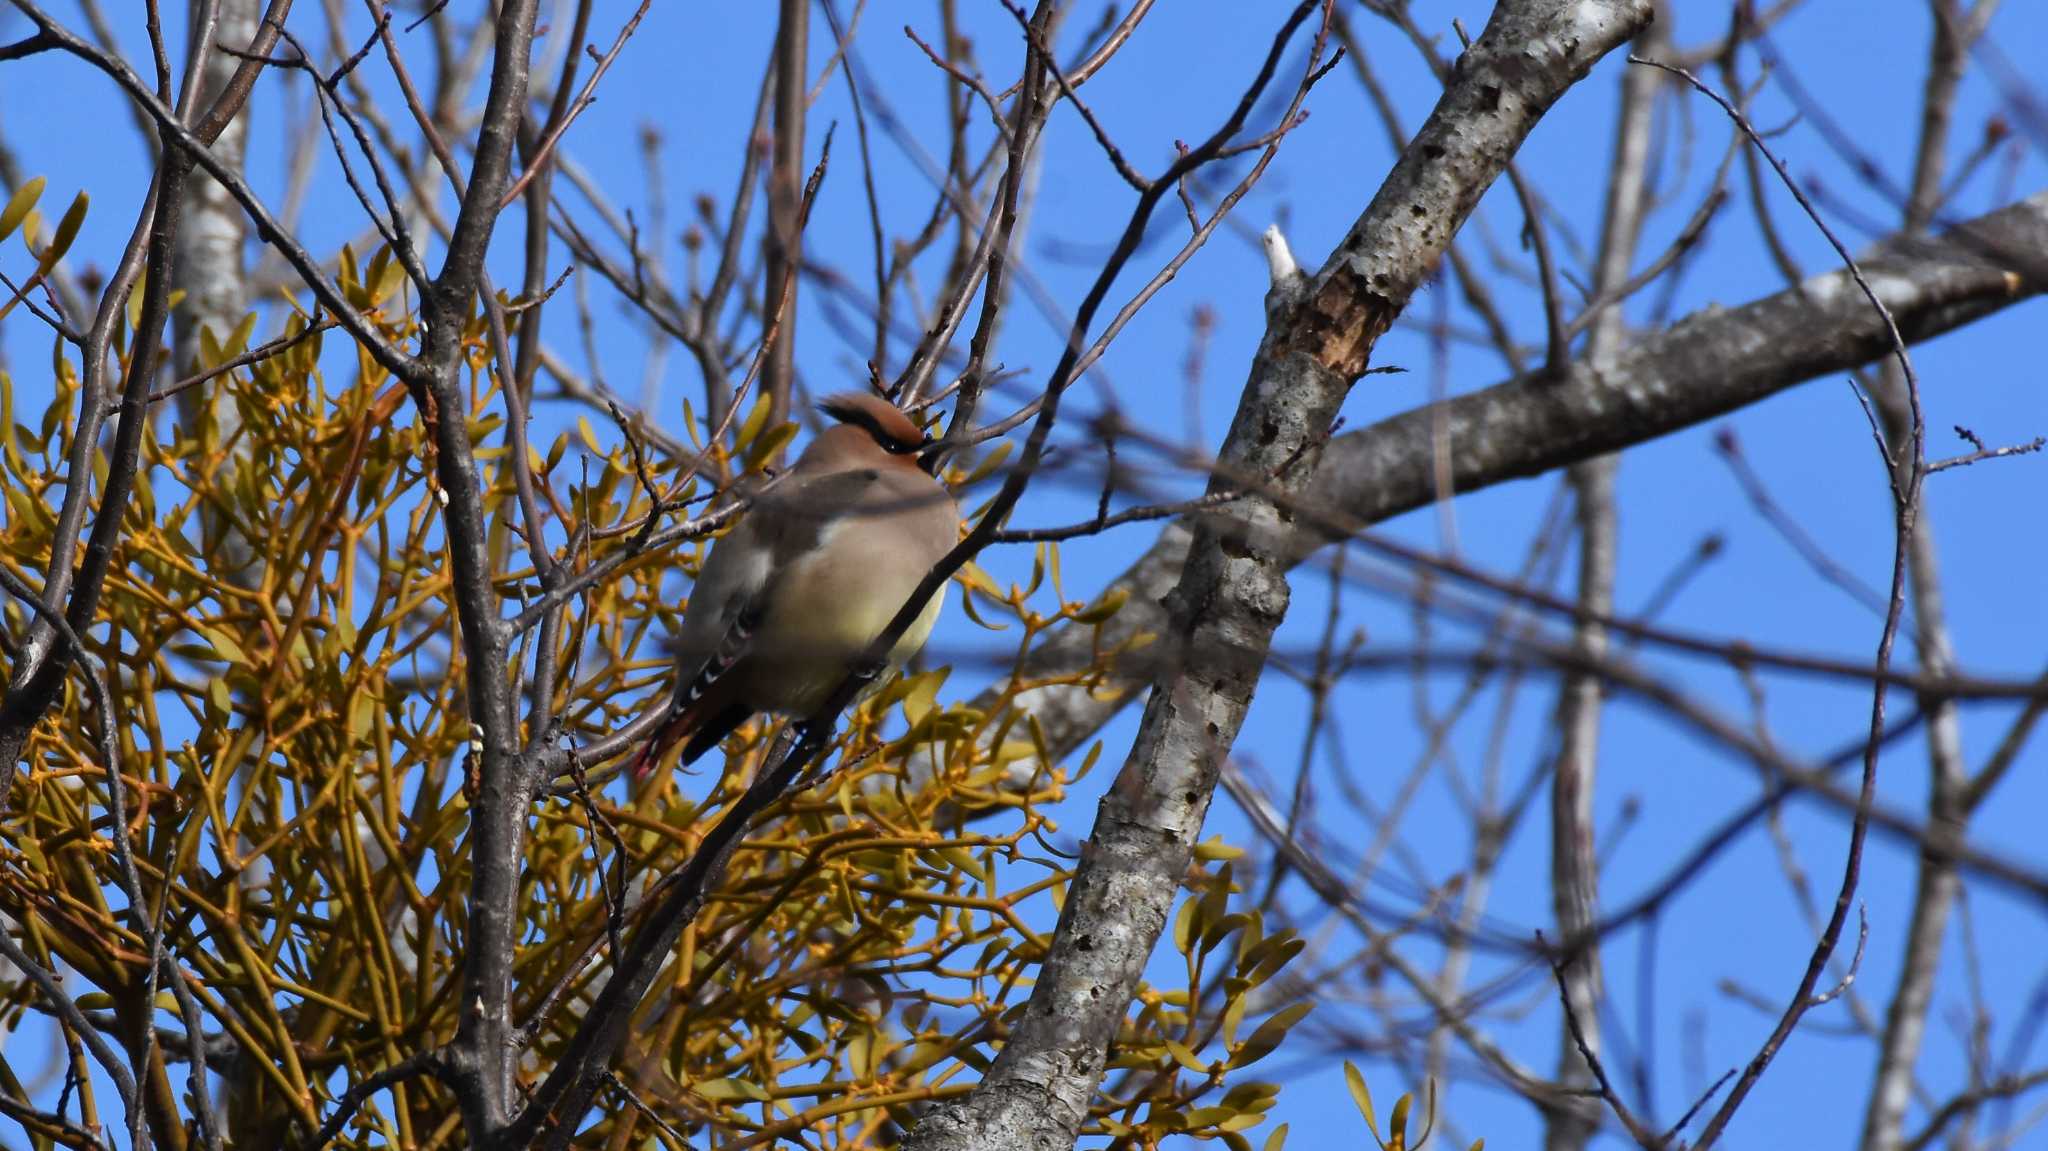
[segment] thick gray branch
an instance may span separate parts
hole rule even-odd
[[[912,1150],[1072,1147],[1101,1078],[1109,1049],[1184,876],[1223,762],[1251,700],[1273,633],[1286,614],[1295,500],[1307,491],[1329,427],[1350,385],[1365,371],[1371,350],[1543,112],[1603,55],[1637,31],[1649,18],[1649,0],[1511,0],[1500,4],[1434,111],[1366,211],[1318,275],[1277,302],[1221,453],[1212,493],[1252,475],[1271,487],[1196,522],[1165,630],[1168,652],[1199,653],[1197,658],[1159,662],[1138,741],[1101,806],[1032,997],[984,1080],[969,1096],[929,1113],[905,1143]]]
[[[513,1064],[516,1054],[510,1006],[524,832],[534,780],[520,762],[513,680],[506,674],[509,632],[492,586],[487,507],[468,428],[462,333],[484,276],[483,264],[504,196],[519,122],[526,110],[536,0],[507,0],[497,14],[491,79],[470,176],[444,262],[425,299],[424,380],[414,393],[435,436],[435,461],[463,653],[467,704],[473,727],[467,765],[475,786],[460,1024],[446,1060],[449,1078],[461,1103],[472,1147],[494,1147],[514,1116]]]
[[[1580,360],[1562,379],[1546,383],[1520,377],[1453,399],[1446,404],[1454,490],[1466,493],[1658,438],[1731,412],[1815,378],[1846,372],[1883,354],[1889,345],[1876,317],[1844,272],[1833,272],[1736,308],[1709,307],[1626,347],[1604,371]],[[2041,193],[1961,225],[1941,237],[1894,239],[1860,262],[1908,341],[1924,341],[2031,298],[2048,287],[2048,193]],[[1362,528],[1429,504],[1435,497],[1429,408],[1420,407],[1332,440],[1303,499]],[[1030,692],[1022,699],[1044,727],[1051,750],[1062,755],[1079,747],[1112,718],[1151,676],[1143,661],[1125,659],[1097,688],[1053,687]],[[1131,599],[1101,630],[1105,648],[1168,627],[1167,611],[1160,601],[1175,584],[1188,548],[1189,528],[1176,522],[1117,581]],[[1088,666],[1095,627],[1070,625],[1055,632],[1024,665],[1025,677],[1050,677]],[[1285,546],[1289,561],[1299,562],[1327,542],[1324,534],[1304,526]]]

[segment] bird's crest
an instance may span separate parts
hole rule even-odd
[[[818,403],[819,410],[839,422],[866,430],[881,447],[894,454],[906,454],[920,450],[927,442],[923,429],[906,413],[880,397],[868,393],[849,392],[831,395]]]

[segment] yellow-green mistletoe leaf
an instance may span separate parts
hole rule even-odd
[[[694,1092],[706,1099],[723,1102],[735,1102],[743,1100],[766,1102],[772,1098],[765,1089],[750,1081],[733,1078],[723,1078],[696,1082],[690,1086]]]
[[[1374,1110],[1369,1090],[1362,1075],[1354,1064],[1347,1060],[1343,1064],[1347,1086],[1369,1129],[1377,1141],[1379,1133]]]
[[[36,204],[46,184],[45,177],[38,176],[30,179],[18,187],[10,198],[4,210],[0,210],[0,240],[6,239],[17,228]]]

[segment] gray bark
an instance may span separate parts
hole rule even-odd
[[[788,418],[795,372],[796,300],[801,231],[798,219],[803,178],[810,0],[781,0],[775,56],[774,121],[774,152],[769,181],[770,220],[766,244],[766,271],[763,312],[773,317],[775,336],[763,374],[763,393],[770,399],[769,426]]]
[[[1552,907],[1559,939],[1587,939],[1586,945],[1561,957],[1563,1003],[1574,1015],[1586,1048],[1597,1056],[1602,1048],[1599,1006],[1603,982],[1596,926],[1599,904],[1594,807],[1604,685],[1599,675],[1573,673],[1562,681],[1558,706],[1559,751],[1552,779],[1551,816]],[[1618,292],[1630,276],[1641,229],[1655,98],[1663,88],[1663,74],[1637,66],[1625,72],[1594,284],[1595,299]],[[1610,640],[1601,619],[1612,615],[1619,534],[1615,490],[1619,454],[1608,454],[1573,465],[1567,473],[1576,501],[1579,603],[1586,613],[1574,623],[1574,653],[1594,662],[1605,660]],[[1582,1151],[1602,1121],[1599,1100],[1581,1097],[1546,1114],[1546,1151]],[[1596,376],[1611,369],[1624,338],[1623,311],[1618,303],[1599,314],[1590,329],[1584,353]],[[1568,1022],[1560,1022],[1557,1081],[1579,1089],[1591,1086],[1594,1078]],[[1669,34],[1659,23],[1639,37],[1636,54],[1657,59]]]
[[[185,295],[173,314],[173,376],[196,371],[200,358],[202,329],[211,329],[216,339],[225,343],[247,310],[244,256],[247,218],[222,183],[200,170],[191,177],[178,243],[175,288]],[[176,398],[178,418],[188,435],[197,435],[211,413],[208,446],[231,440],[240,420],[222,379],[180,392]],[[246,587],[256,582],[248,569],[252,548],[213,509],[201,509],[204,554],[215,557],[215,569]],[[219,0],[214,42],[244,48],[255,38],[262,7],[261,0]],[[234,172],[243,171],[250,116],[246,108],[226,125],[212,146],[213,156]],[[202,99],[209,101],[226,86],[242,61],[216,47],[205,56]]]
[[[1504,0],[1460,65],[1434,112],[1323,270],[1275,307],[1210,483],[1212,492],[1234,487],[1237,476],[1256,476],[1267,488],[1197,521],[1164,629],[1169,657],[1159,662],[1138,739],[1099,810],[1033,994],[992,1067],[972,1094],[930,1112],[905,1141],[911,1151],[1072,1147],[1102,1075],[1110,1046],[1180,887],[1224,761],[1255,690],[1272,636],[1288,607],[1296,499],[1307,492],[1330,425],[1349,387],[1364,372],[1374,344],[1442,255],[1451,238],[1543,113],[1604,54],[1634,34],[1649,18],[1649,0]]]

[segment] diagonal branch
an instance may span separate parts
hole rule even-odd
[[[1565,4],[1554,0],[1505,0],[1464,59],[1438,105],[1350,233],[1312,282],[1284,283],[1222,451],[1212,491],[1234,475],[1270,476],[1273,488],[1233,502],[1194,524],[1190,551],[1162,631],[1169,654],[1158,670],[1136,745],[1101,807],[1030,1001],[981,1084],[969,1095],[928,1114],[905,1143],[916,1151],[1070,1146],[1087,1118],[1108,1054],[1187,867],[1222,764],[1250,702],[1271,637],[1287,611],[1291,500],[1307,491],[1341,401],[1366,369],[1373,348],[1542,114],[1602,56],[1641,29],[1651,15],[1648,0]],[[1200,659],[1177,660],[1174,651],[1203,653]]]
[[[605,1067],[623,1042],[630,1019],[684,928],[695,919],[747,827],[823,754],[838,715],[884,663],[887,654],[921,610],[962,565],[989,544],[1040,468],[1057,419],[1062,395],[1078,377],[1088,346],[1085,339],[1115,282],[1139,248],[1153,212],[1182,177],[1224,154],[1277,72],[1285,46],[1316,4],[1302,0],[1276,37],[1260,71],[1223,125],[1198,146],[1185,151],[1138,199],[1118,241],[1077,310],[1062,354],[1053,369],[1019,462],[965,538],[925,577],[826,700],[801,722],[796,743],[760,769],[744,795],[721,815],[682,868],[665,879],[647,917],[549,1077],[536,1089],[507,1141],[517,1146],[543,1136],[549,1148],[567,1147],[604,1077]],[[1016,139],[1034,136],[1046,108],[1042,58],[1027,52]],[[1311,72],[1293,94],[1297,105],[1319,72]],[[1245,181],[1253,180],[1274,154],[1271,145]],[[1219,214],[1191,244],[1205,239],[1222,220]],[[1128,319],[1129,306],[1109,326]]]
[[[240,108],[248,88],[238,77],[212,104],[196,132],[184,123],[199,98],[201,68],[189,71],[175,109],[146,86],[125,63],[89,45],[26,0],[15,0],[15,6],[38,27],[38,36],[100,68],[121,83],[158,127],[161,157],[137,224],[104,291],[82,353],[84,377],[77,428],[66,461],[66,489],[53,536],[41,604],[52,613],[61,608],[74,629],[84,629],[92,620],[139,468],[150,388],[160,359],[159,335],[167,319],[185,189],[195,163],[215,174],[226,170],[208,148]],[[54,701],[68,649],[46,620],[38,617],[21,640],[0,709],[0,801],[4,801],[28,734]],[[117,406],[107,375],[109,345],[117,324],[125,323],[127,297],[146,270],[141,311]],[[76,547],[86,520],[94,461],[106,421],[119,416],[98,508],[82,556]],[[270,44],[290,0],[273,0],[258,41]]]
[[[240,175],[210,152],[211,138],[201,131],[218,117],[225,127],[219,103],[197,130],[185,126],[174,111],[125,62],[97,48],[60,26],[30,0],[9,0],[15,7],[58,41],[61,48],[110,76],[159,128],[160,132],[189,153],[192,162],[224,187],[249,216],[261,240],[279,252],[326,309],[335,315],[353,338],[367,348],[380,365],[406,379],[415,375],[412,361],[345,300],[318,263],[265,206]],[[265,31],[251,47],[243,63],[260,65],[277,38],[266,20]],[[222,100],[238,89],[233,81]]]
[[[1426,405],[1332,439],[1302,502],[1342,510],[1357,527],[1369,526],[1432,503],[1438,491],[1431,433],[1440,419],[1454,447],[1447,462],[1452,488],[1467,493],[1652,440],[1740,409],[1810,380],[1861,366],[1890,349],[1889,336],[1840,270],[1735,308],[1709,308],[1628,345],[1605,372],[1579,360],[1558,380],[1536,387],[1525,375],[1447,400],[1439,415]],[[1905,338],[1914,343],[1951,331],[2048,291],[2048,226],[2048,192],[1960,224],[1940,237],[1897,237],[1859,261]],[[1124,609],[1101,626],[1062,625],[1024,662],[1021,678],[1053,679],[1087,665],[1098,642],[1107,650],[1167,627],[1167,612],[1157,601],[1171,590],[1188,553],[1190,527],[1176,520],[1111,586],[1128,594]],[[1057,686],[1034,689],[1024,699],[1056,757],[1082,746],[1129,702],[1151,673],[1142,661],[1124,660],[1095,688]],[[1288,562],[1299,563],[1320,548],[1327,537],[1306,525],[1285,544]],[[1014,767],[1022,775],[1035,769],[1027,759]]]

